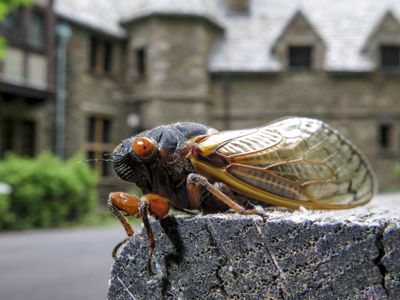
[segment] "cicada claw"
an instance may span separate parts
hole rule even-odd
[[[112,254],[112,258],[115,260],[117,256],[118,251],[121,247],[124,244],[128,241],[130,237],[128,237],[124,239],[117,244],[113,249]]]
[[[266,222],[268,218],[268,216],[266,212],[263,207],[257,205],[256,207],[255,205],[253,209],[247,209],[241,212],[241,214],[246,215],[256,215],[260,216],[263,220],[263,222]]]

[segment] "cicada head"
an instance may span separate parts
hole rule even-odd
[[[139,183],[150,182],[150,177],[148,167],[156,155],[157,149],[157,142],[149,137],[137,136],[125,140],[115,148],[112,157],[113,163],[113,167],[117,175],[123,180],[135,183],[140,186]]]
[[[154,188],[172,181],[159,178],[169,176],[176,173],[180,176],[185,176],[185,168],[181,162],[188,159],[183,155],[184,151],[187,147],[187,141],[193,137],[206,134],[211,129],[206,126],[200,124],[188,122],[167,125],[159,126],[141,133],[133,137],[127,139],[117,146],[112,155],[113,167],[118,177],[126,181],[133,182],[144,192],[154,191]],[[164,172],[169,169],[165,176],[161,176],[160,172]]]

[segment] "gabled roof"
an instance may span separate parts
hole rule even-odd
[[[274,43],[284,30],[294,14],[299,9],[303,12],[324,41],[326,46],[324,69],[330,71],[353,72],[363,72],[373,70],[374,66],[372,60],[362,49],[367,38],[385,11],[391,10],[394,15],[400,15],[400,1],[396,0],[296,0],[251,0],[250,21],[243,18],[227,18],[225,24],[225,38],[214,51],[213,55],[210,61],[210,70],[217,71],[264,72],[280,70],[284,67],[276,59],[271,51]]]
[[[322,43],[325,43],[324,42],[317,30],[310,22],[303,12],[301,10],[297,10],[286,25],[285,27],[277,38],[272,44],[272,51],[274,52],[276,49],[276,47],[281,41],[290,31],[292,29],[300,22],[305,23],[308,31],[312,32],[315,36],[317,40],[318,40]]]
[[[224,5],[224,0],[55,0],[56,13],[63,18],[116,37],[125,37],[125,32],[121,25],[121,21],[154,13],[160,13],[173,15],[182,14],[189,16],[201,16],[213,20],[225,28],[221,39],[214,48],[209,60],[209,70],[213,72],[225,71],[250,72],[272,72],[280,70],[282,67],[271,51],[275,42],[282,34],[294,15],[301,10],[325,44],[326,50],[324,68],[329,71],[358,72],[370,71],[374,68],[372,59],[363,50],[364,45],[381,20],[384,14],[389,10],[398,20],[400,15],[400,0],[394,0],[251,0],[249,15],[235,15],[227,14]]]
[[[391,23],[396,27],[398,33],[400,33],[400,22],[398,18],[394,15],[392,11],[388,10],[389,11],[384,12],[381,18],[377,23],[375,27],[367,38],[362,49],[365,50],[376,37],[379,33],[383,31],[385,26],[390,26],[390,22]]]

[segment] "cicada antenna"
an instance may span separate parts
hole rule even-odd
[[[98,158],[100,159],[88,159],[84,161],[89,162],[95,161],[96,162],[100,161],[109,162],[113,162],[113,159],[104,159]]]

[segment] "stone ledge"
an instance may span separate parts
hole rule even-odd
[[[122,250],[111,270],[111,277],[108,295],[109,299],[277,299],[307,299],[311,298],[326,299],[400,299],[400,196],[386,197],[378,197],[368,206],[350,210],[321,212],[301,210],[291,212],[283,210],[271,210],[269,219],[265,223],[258,217],[248,217],[229,214],[189,217],[170,217],[160,223],[152,222],[156,240],[156,246],[153,261],[154,276],[149,276],[146,271],[147,250],[147,240],[143,231],[133,236]]]

